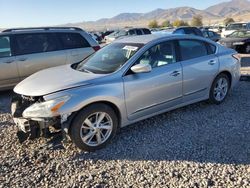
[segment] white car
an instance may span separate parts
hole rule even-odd
[[[39,28],[29,28],[9,29],[5,30],[0,33],[0,90],[5,90],[13,88],[18,83],[32,74],[44,69],[62,65],[78,63],[95,52],[100,49],[99,44],[95,41],[82,29],[73,27],[41,27]]]
[[[225,38],[226,37],[234,32],[238,30],[250,29],[250,23],[231,23],[233,24],[229,24],[226,28],[222,30],[221,37]]]

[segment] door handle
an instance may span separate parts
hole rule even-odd
[[[14,60],[9,60],[3,63],[9,64],[14,62]]]
[[[171,73],[170,76],[174,76],[175,77],[181,74],[180,71],[175,71]]]
[[[25,61],[29,58],[21,58],[19,59],[17,60],[19,61]]]
[[[207,63],[210,65],[213,65],[217,62],[215,60],[211,60]]]

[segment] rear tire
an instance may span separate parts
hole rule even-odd
[[[75,145],[79,148],[86,151],[94,151],[102,148],[107,145],[110,141],[115,135],[117,131],[118,125],[118,119],[116,114],[113,109],[109,106],[101,103],[97,104],[93,104],[81,110],[77,115],[73,121],[70,130],[70,136]]]
[[[221,74],[217,76],[213,82],[213,83],[210,90],[209,99],[210,102],[216,104],[221,104],[226,98],[228,94],[230,87],[230,82],[228,76],[225,74]]]

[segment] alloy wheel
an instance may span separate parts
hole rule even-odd
[[[110,136],[112,132],[113,126],[112,118],[105,112],[97,112],[90,115],[86,118],[82,124],[80,134],[80,136],[82,140],[86,145],[91,146],[98,146],[105,142]]]
[[[228,91],[228,82],[226,78],[222,77],[216,82],[216,84],[214,88],[214,98],[219,102],[223,100],[226,96]]]

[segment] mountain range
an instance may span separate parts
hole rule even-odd
[[[156,20],[160,23],[166,20],[173,21],[179,19],[187,21],[191,20],[193,16],[197,15],[201,15],[203,18],[203,24],[211,24],[222,23],[224,19],[228,17],[232,17],[236,21],[250,21],[250,2],[247,0],[232,0],[226,2],[220,3],[207,8],[208,9],[201,10],[190,7],[182,7],[167,9],[162,9],[162,8],[154,10],[150,12],[144,13],[122,13],[114,17],[110,18],[106,18],[95,21],[82,22],[78,23],[71,23],[63,25],[65,26],[75,26],[83,28],[87,30],[95,30],[111,28],[132,27],[134,26],[139,27],[143,27],[147,26],[150,21]]]

